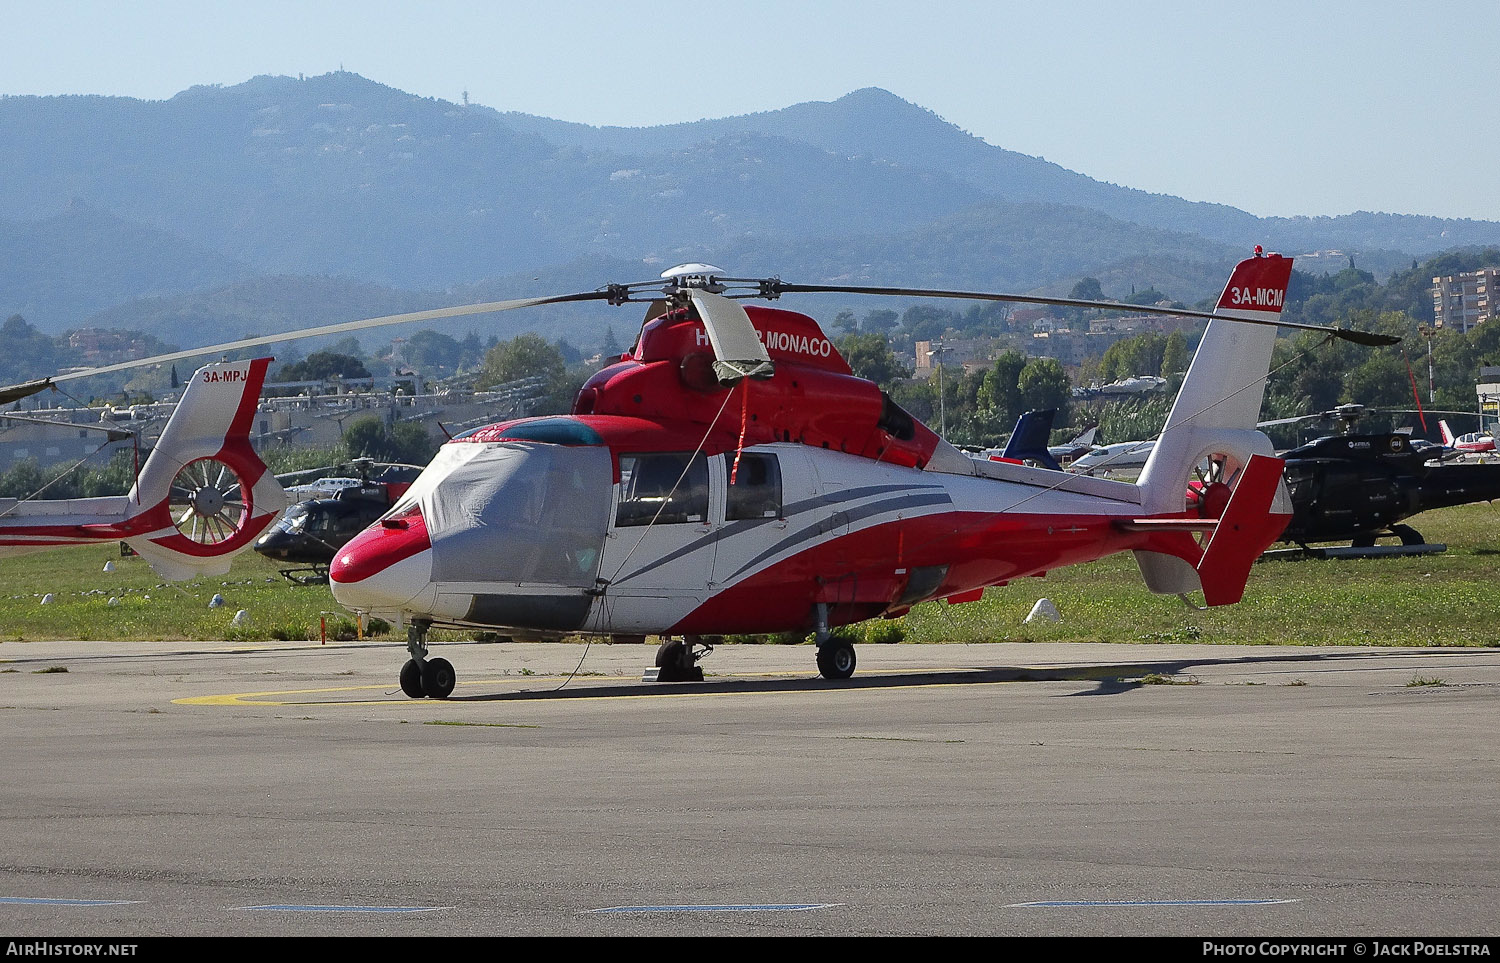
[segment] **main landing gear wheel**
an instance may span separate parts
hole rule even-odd
[[[700,682],[704,679],[702,669],[696,663],[700,656],[695,654],[693,641],[673,638],[663,641],[658,648],[655,658],[655,664],[657,668],[656,681],[663,682]]]
[[[402,668],[400,674],[400,684],[404,693],[412,698],[422,698],[427,694],[422,681],[422,665],[412,658]]]
[[[818,648],[816,659],[820,674],[826,679],[835,680],[847,679],[853,675],[857,663],[854,646],[846,640],[829,640]]]
[[[453,667],[448,660],[441,658],[427,660],[421,667],[421,683],[426,695],[433,698],[443,699],[450,695],[456,683],[456,675]]]

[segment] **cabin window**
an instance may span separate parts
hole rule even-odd
[[[725,477],[728,482],[725,521],[779,517],[782,510],[782,485],[778,458],[771,454],[745,452],[725,454]],[[736,469],[736,455],[739,463]]]
[[[687,453],[654,453],[620,456],[620,497],[616,520],[617,526],[706,522],[708,510],[708,471],[706,459],[701,455],[691,456]]]

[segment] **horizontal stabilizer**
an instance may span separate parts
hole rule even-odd
[[[1148,532],[1180,531],[1193,532],[1211,532],[1216,530],[1220,521],[1216,519],[1174,518],[1135,518],[1117,520],[1113,525],[1121,531]]]

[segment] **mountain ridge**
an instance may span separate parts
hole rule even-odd
[[[274,296],[243,303],[256,278],[304,278],[303,292],[369,311],[530,278],[576,276],[568,264],[638,264],[649,271],[694,259],[812,281],[859,274],[882,283],[936,283],[967,288],[1064,291],[1081,276],[1105,276],[1124,286],[1153,286],[1187,302],[1207,296],[1235,259],[1256,244],[1289,252],[1337,249],[1371,270],[1392,270],[1431,252],[1500,242],[1500,223],[1367,213],[1333,217],[1259,218],[1234,208],[1122,188],[991,144],[880,87],[754,114],[646,128],[598,128],[416,95],[340,70],[308,79],[264,74],[231,86],[199,85],[160,102],[99,96],[0,97],[0,139],[18,146],[0,189],[0,251],[10,271],[0,283],[0,317],[22,312],[43,331],[135,320],[177,336],[209,327],[183,323],[194,309],[227,323],[273,329],[294,314]],[[208,311],[215,291],[235,307]],[[369,285],[358,295],[329,293],[341,286]]]

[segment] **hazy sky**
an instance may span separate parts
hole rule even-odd
[[[643,126],[769,110],[878,85],[995,145],[1047,159],[1100,180],[1191,199],[1227,203],[1261,215],[1336,214],[1367,210],[1500,220],[1500,125],[1494,114],[1500,89],[1500,4],[1492,0],[1275,0],[1124,3],[1086,0],[880,2],[876,0],[802,0],[735,3],[613,0],[522,2],[279,0],[0,1],[0,94],[100,93],[161,100],[195,84],[237,84],[259,74],[314,75],[342,68],[411,93],[520,111],[596,125]]]

